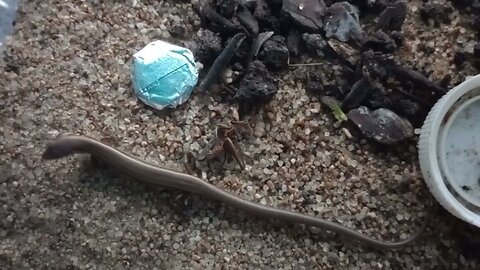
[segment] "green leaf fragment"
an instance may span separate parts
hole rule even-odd
[[[347,115],[344,113],[340,106],[338,101],[334,98],[329,96],[324,96],[322,97],[321,98],[321,102],[328,106],[331,109],[334,116],[339,122],[347,121],[348,119]]]

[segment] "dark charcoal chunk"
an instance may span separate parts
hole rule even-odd
[[[348,112],[348,117],[360,130],[367,138],[372,139],[383,144],[394,144],[414,136],[413,127],[409,121],[399,116],[390,110],[383,108],[378,109],[374,111],[370,111],[367,107],[362,106],[357,109],[354,109]]]
[[[361,74],[357,74],[354,69],[350,68],[347,66],[343,66],[342,68],[341,77],[346,80],[347,84],[346,82],[347,85],[352,85],[361,78]]]
[[[328,38],[334,37],[340,41],[345,42],[351,40],[362,41],[363,37],[362,28],[361,30],[359,19],[358,9],[347,2],[339,2],[335,3],[328,8],[325,15],[325,25],[324,29],[327,37]]]
[[[480,59],[480,44],[476,44],[474,47],[474,57],[478,59]]]
[[[257,5],[257,0],[238,0],[239,4],[244,5],[242,6],[246,7],[253,12],[255,9]]]
[[[230,62],[235,53],[239,48],[245,39],[246,35],[242,33],[238,33],[231,39],[229,41],[227,45],[220,54],[214,61],[207,74],[203,79],[198,88],[202,91],[206,91],[217,82],[219,78],[224,71],[227,66]]]
[[[274,79],[270,74],[267,68],[261,61],[256,60],[251,63],[248,69],[246,75],[241,79],[238,90],[235,96],[235,99],[241,102],[246,103],[260,103],[265,102],[271,99],[278,91],[278,89]]]
[[[327,43],[321,34],[315,34],[303,33],[301,37],[308,52],[314,55],[322,55],[322,51],[326,48],[328,44]]]
[[[186,29],[184,25],[179,23],[175,23],[169,28],[169,32],[172,36],[173,37],[184,37],[185,33],[186,33]]]
[[[231,18],[234,14],[237,8],[238,4],[238,0],[218,0],[217,3],[217,9],[218,9],[220,14],[227,18]]]
[[[451,13],[451,9],[448,8],[444,5],[433,3],[428,3],[428,2],[424,4],[420,10],[420,16],[422,20],[426,23],[431,19],[433,22],[435,27],[439,27],[441,22],[442,23],[449,23],[450,21],[449,16],[447,16]]]
[[[442,79],[439,84],[440,87],[445,88],[445,89],[450,88],[450,85],[452,78],[451,74],[446,74]]]
[[[393,30],[391,31],[400,31],[405,21],[406,17],[407,10],[407,6],[405,1],[396,1],[392,4],[389,4],[380,15],[377,24],[377,28],[385,31]]]
[[[372,11],[372,8],[374,8],[374,2],[377,0],[371,1],[373,0],[347,0],[349,3],[357,7],[362,13],[366,13],[371,11],[374,12],[376,11]],[[329,0],[332,2],[327,6],[329,6],[335,2],[337,0]]]
[[[284,0],[283,3],[282,9],[284,13],[288,14],[290,19],[298,25],[304,29],[315,32],[320,31],[323,26],[322,18],[325,14],[326,6],[323,0]]]
[[[218,35],[207,29],[203,33],[199,38],[197,45],[193,52],[196,58],[205,66],[210,66],[223,49],[221,39]]]
[[[434,92],[439,95],[442,95],[446,93],[445,89],[442,88],[431,81],[421,73],[410,68],[405,67],[397,65],[390,61],[388,64],[391,71],[396,76],[397,80],[403,84],[410,83],[417,87],[421,89],[425,89]]]
[[[20,69],[20,65],[17,63],[15,61],[12,57],[12,56],[5,52],[3,59],[5,63],[5,71],[9,72],[13,72],[17,74],[19,74]],[[0,182],[1,184],[1,179]]]
[[[265,1],[267,0],[258,0],[256,8],[253,15],[257,20],[259,24],[260,31],[271,31],[278,32],[280,25],[279,21],[278,20],[275,16],[272,16],[272,9],[271,11],[269,4]]]
[[[395,41],[382,31],[380,29],[376,32],[371,36],[370,36],[364,44],[364,49],[370,49],[374,51],[378,51],[386,53],[391,53],[395,51],[397,47]]]
[[[253,58],[253,57],[257,56],[257,55],[264,43],[272,37],[274,33],[275,32],[272,31],[268,32],[259,33],[252,44],[250,56],[248,62],[249,64]]]
[[[197,9],[202,21],[202,25],[207,26],[214,31],[222,34],[228,36],[232,36],[245,30],[239,25],[234,24],[234,23],[218,13],[215,10],[208,6],[201,5],[195,9]]]
[[[324,94],[323,87],[321,83],[322,82],[316,81],[308,81],[305,87],[306,91],[316,95],[318,95],[320,96]]]
[[[401,47],[403,45],[404,39],[404,38],[401,32],[399,31],[393,31],[391,34],[391,38],[396,42],[394,43],[398,46],[396,47]]]
[[[367,96],[364,102],[362,103],[372,110],[378,109],[381,108],[392,108],[393,104],[393,103],[388,97],[384,95],[377,89],[373,89]]]
[[[326,96],[330,96],[340,100],[344,99],[345,95],[345,91],[342,90],[338,85],[334,84],[328,84],[323,86],[323,94]]]
[[[299,52],[300,38],[301,38],[300,34],[298,30],[292,27],[289,32],[288,36],[287,37],[287,47],[291,56],[297,56]]]
[[[5,71],[8,72],[13,72],[17,74],[18,76],[20,69],[21,68],[17,65],[13,63],[6,63],[5,67]]]
[[[329,46],[337,56],[348,64],[352,66],[356,66],[359,60],[359,50],[356,49],[350,46],[346,43],[344,43],[335,39],[331,39],[327,42]]]
[[[259,29],[258,23],[256,19],[252,14],[246,7],[242,5],[238,5],[236,16],[239,21],[242,25],[242,26],[246,28],[248,32],[254,36],[258,35]]]
[[[279,9],[282,7],[283,0],[266,0],[266,1],[270,7],[274,8]]]
[[[389,71],[387,67],[384,63],[385,61],[384,56],[378,53],[374,52],[370,50],[365,52],[362,55],[362,66],[365,67],[368,72],[373,79],[384,79],[388,77],[389,75]]]
[[[454,56],[453,61],[456,65],[462,65],[466,60],[466,56],[465,52],[461,51],[457,51]]]
[[[231,67],[232,71],[236,71],[241,72],[243,69],[244,68],[242,64],[238,62],[236,62],[232,64]]]
[[[399,112],[399,113],[408,117],[412,117],[416,115],[419,111],[421,106],[417,103],[408,99],[401,99],[394,103],[395,109],[395,110]]]
[[[342,103],[342,109],[346,111],[356,108],[362,103],[368,94],[371,90],[372,86],[371,87],[370,79],[367,77],[363,77],[358,81],[354,84],[352,88],[345,98]]]
[[[280,69],[286,67],[288,63],[289,52],[286,46],[285,38],[282,36],[274,36],[265,42],[261,51],[259,55],[259,59],[263,61],[267,67],[274,69]]]

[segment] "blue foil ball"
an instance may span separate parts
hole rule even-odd
[[[134,92],[139,99],[147,105],[160,110],[167,107],[174,108],[188,100],[198,80],[198,71],[193,54],[190,50],[164,41],[155,41],[150,43],[139,51],[133,55],[132,74]]]

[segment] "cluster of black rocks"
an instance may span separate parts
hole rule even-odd
[[[405,22],[408,2],[404,0],[350,0],[344,1],[322,0],[217,0],[203,1],[194,7],[201,19],[202,33],[193,50],[196,57],[204,66],[207,74],[201,74],[201,79],[218,82],[224,69],[227,58],[231,69],[239,74],[227,88],[228,98],[239,102],[242,114],[270,100],[278,92],[278,83],[272,74],[289,70],[297,74],[295,78],[303,80],[309,93],[333,98],[364,135],[380,143],[393,144],[413,136],[413,129],[420,126],[431,107],[449,88],[450,76],[437,83],[430,81],[423,73],[395,61],[391,55],[403,44],[402,27]],[[445,20],[445,11],[426,1],[421,13],[424,20],[432,20],[436,24]],[[300,65],[307,59],[314,59],[319,65]],[[205,88],[211,87],[209,82]],[[476,53],[480,54],[479,47]]]

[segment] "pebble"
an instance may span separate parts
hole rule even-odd
[[[274,183],[270,180],[267,181],[267,186],[268,186],[270,190],[274,190],[275,188],[275,187]]]
[[[6,220],[8,221],[6,222],[12,223],[14,221],[14,217],[11,213],[10,215],[8,215]]]

